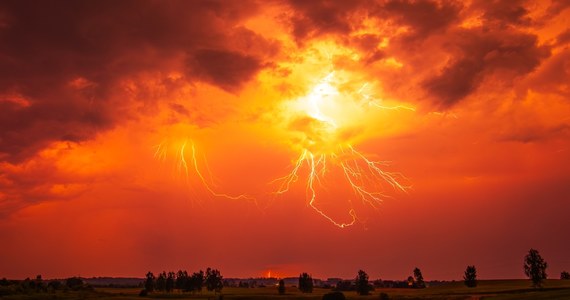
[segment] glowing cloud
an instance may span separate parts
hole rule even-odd
[[[348,200],[351,207],[348,212],[350,220],[346,222],[338,221],[318,206],[317,192],[318,188],[325,188],[320,180],[330,173],[331,169],[338,168],[358,200],[374,208],[387,196],[384,192],[386,186],[405,192],[409,187],[401,182],[407,179],[400,173],[394,173],[382,170],[389,163],[370,160],[352,146],[350,138],[342,134],[343,128],[358,124],[366,112],[366,106],[371,105],[383,109],[415,109],[405,106],[384,106],[373,101],[369,95],[363,93],[365,85],[356,92],[340,92],[337,86],[334,70],[320,80],[305,96],[301,97],[292,103],[292,108],[285,111],[295,114],[299,114],[302,121],[296,127],[304,132],[305,137],[298,146],[301,150],[301,154],[295,162],[292,171],[287,175],[274,181],[282,183],[275,193],[280,194],[288,192],[293,184],[301,178],[300,171],[305,165],[307,169],[306,182],[306,190],[308,205],[318,213],[333,224],[341,228],[353,225],[357,220],[357,215],[350,198]]]

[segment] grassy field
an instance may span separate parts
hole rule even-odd
[[[570,281],[554,280],[547,280],[542,289],[535,289],[530,286],[530,281],[524,280],[495,280],[491,281],[480,281],[477,288],[466,288],[462,282],[454,282],[439,286],[422,289],[395,289],[385,288],[377,289],[367,296],[360,296],[353,292],[343,292],[348,299],[380,299],[380,293],[386,293],[392,299],[480,299],[570,299]],[[125,300],[144,299],[138,296],[140,289],[102,288],[98,288],[94,291],[76,292],[58,292],[54,294],[37,294],[5,296],[0,299],[24,300],[41,299],[106,299]],[[275,300],[304,299],[319,299],[331,290],[315,288],[312,294],[301,294],[296,288],[288,287],[285,295],[278,295],[276,287],[267,287],[263,288],[223,288],[223,300],[244,299],[271,299]],[[147,299],[215,299],[214,294],[205,291],[200,294],[192,295],[175,292],[170,294],[156,293],[150,294]]]

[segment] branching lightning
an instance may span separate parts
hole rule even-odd
[[[306,95],[286,104],[292,106],[282,112],[292,113],[284,116],[293,136],[293,147],[300,150],[298,158],[293,161],[291,170],[288,174],[273,181],[278,187],[274,194],[281,195],[289,192],[298,181],[303,181],[307,203],[318,214],[339,228],[345,228],[362,221],[357,216],[358,204],[377,209],[388,196],[388,189],[405,192],[410,188],[404,182],[408,180],[401,173],[385,171],[390,162],[372,160],[354,148],[353,143],[366,123],[366,114],[372,107],[383,110],[397,110],[416,111],[413,107],[402,105],[390,106],[371,96],[367,90],[368,84],[362,85],[360,89],[351,88],[350,84],[341,87],[336,79],[335,72],[331,72],[322,78]],[[213,196],[236,200],[256,200],[246,195],[232,195],[220,192],[215,189],[214,180],[205,156],[199,163],[196,145],[190,139],[175,143],[169,143],[165,141],[155,146],[155,158],[165,162],[168,156],[176,156],[176,165],[179,173],[184,175],[188,182],[193,177]],[[327,178],[341,177],[342,182],[335,181],[335,188],[344,196],[343,188],[351,194],[341,206],[347,209],[343,220],[339,220],[336,213],[332,213],[323,198],[322,189],[329,189]],[[205,174],[200,166],[205,166]],[[335,202],[340,196],[335,194]],[[329,205],[338,203],[329,201]]]
[[[333,84],[334,71],[325,76],[306,96],[298,100],[303,104],[306,115],[322,125],[317,138],[308,136],[308,146],[304,146],[300,155],[294,163],[291,172],[287,175],[272,181],[281,183],[279,187],[275,193],[280,195],[289,191],[292,185],[301,178],[300,171],[305,166],[307,170],[307,175],[305,189],[308,205],[319,214],[337,227],[344,228],[355,224],[358,219],[356,212],[352,205],[352,199],[348,200],[351,207],[348,212],[349,222],[341,222],[336,220],[319,207],[317,199],[317,188],[323,186],[320,181],[330,172],[331,168],[339,167],[346,181],[358,199],[363,203],[375,208],[388,196],[384,192],[386,187],[405,192],[410,187],[400,183],[407,179],[400,173],[394,173],[382,170],[390,163],[381,161],[372,161],[349,144],[336,139],[335,133],[339,126],[332,110],[326,110],[330,113],[325,113],[326,106],[338,106],[338,103],[329,103],[342,96]],[[365,85],[357,93],[360,102],[380,108],[394,110],[398,109],[415,110],[414,108],[401,105],[393,107],[383,106],[373,101],[369,95],[364,93]],[[344,114],[341,107],[338,117]],[[331,148],[329,144],[336,145]]]
[[[256,200],[253,198],[244,194],[236,195],[232,195],[215,191],[213,187],[212,188],[213,182],[209,184],[199,167],[196,153],[197,151],[194,143],[191,141],[184,140],[181,145],[177,149],[176,154],[177,164],[177,168],[180,173],[184,174],[186,179],[190,178],[191,173],[195,173],[201,183],[209,193],[216,197],[221,197],[233,200]],[[166,161],[168,150],[167,143],[163,141],[159,144],[155,146],[155,152],[154,157],[162,161]],[[206,162],[206,168],[210,176],[208,177],[212,178],[209,168]],[[190,147],[190,153],[186,153],[189,151]]]

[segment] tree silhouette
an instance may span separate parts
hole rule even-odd
[[[476,269],[475,266],[467,266],[467,267],[464,274],[464,282],[467,287],[475,287],[477,286],[477,282],[476,277],[477,277],[476,273]]]
[[[44,283],[41,275],[37,275],[35,280],[34,282],[34,286],[36,290],[36,292],[47,291],[47,287]]]
[[[175,288],[181,291],[184,290],[187,284],[187,282],[189,279],[187,271],[184,271],[180,270],[176,273]]]
[[[146,278],[144,283],[145,289],[149,293],[154,291],[155,285],[155,277],[153,273],[149,271],[146,275]]]
[[[547,277],[546,270],[547,264],[540,255],[538,251],[531,248],[528,253],[525,257],[524,265],[524,269],[525,275],[529,277],[532,281],[534,287],[541,287],[543,282]]]
[[[369,285],[369,277],[365,271],[361,270],[359,270],[356,279],[355,283],[356,285],[356,292],[360,295],[368,295],[370,290]]]
[[[420,288],[425,288],[425,284],[423,276],[420,269],[416,267],[413,272],[414,273],[415,283],[415,287]]]
[[[166,287],[166,274],[163,270],[163,272],[159,274],[158,278],[156,280],[156,290],[160,292],[161,292],[165,291]]]
[[[187,287],[184,289],[188,291],[197,292],[195,291],[201,292],[202,288],[204,284],[205,277],[204,273],[201,269],[199,272],[196,272],[192,274],[187,283]]]
[[[408,287],[415,287],[415,281],[413,277],[414,276],[409,276],[407,279],[407,283]]]
[[[66,279],[65,284],[67,287],[73,290],[77,290],[81,288],[82,287],[84,283],[82,279],[78,277],[72,277]]]
[[[207,268],[205,281],[207,290],[210,291],[214,291],[214,293],[220,292],[223,288],[223,283],[222,278],[223,278],[220,273],[219,270],[215,269]]]
[[[169,272],[167,275],[167,277],[165,287],[166,292],[170,293],[171,292],[173,291],[175,284],[175,273],[173,272]]]
[[[313,281],[311,276],[307,273],[301,273],[299,277],[299,290],[304,293],[312,293],[313,289]]]
[[[564,272],[561,272],[560,279],[565,280],[570,280],[570,273],[566,271],[562,271]]]
[[[281,279],[280,281],[279,279],[278,288],[278,293],[281,295],[285,294],[285,284],[283,279]]]

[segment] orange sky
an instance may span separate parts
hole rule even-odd
[[[466,266],[475,264],[480,278],[523,278],[522,260],[529,248],[537,248],[549,264],[548,273],[553,279],[570,266],[568,237],[570,198],[570,2],[562,0],[540,1],[277,1],[58,1],[52,2],[2,1],[0,7],[0,277],[23,278],[42,274],[45,278],[75,276],[143,276],[148,271],[218,268],[225,277],[273,276],[293,276],[306,271],[317,277],[354,277],[359,268],[367,271],[372,279],[405,279],[417,265],[427,279],[460,279]]]

